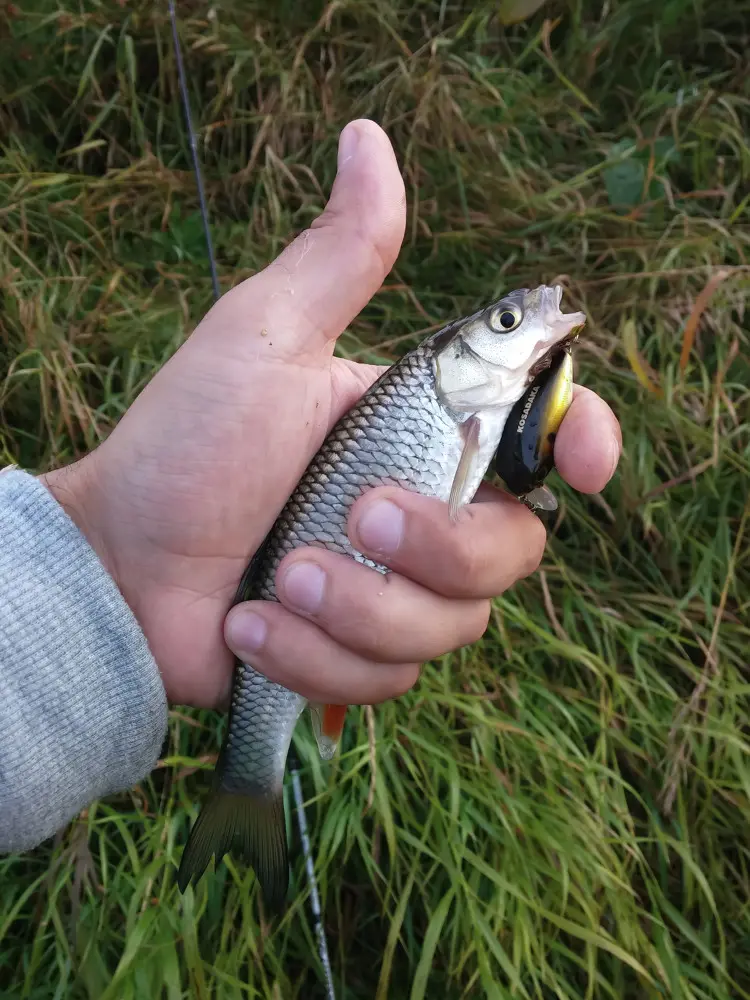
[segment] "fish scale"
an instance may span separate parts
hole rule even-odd
[[[235,603],[251,600],[277,601],[274,576],[284,556],[297,547],[313,545],[351,556],[366,566],[385,574],[389,570],[356,551],[347,537],[346,524],[351,506],[366,489],[391,484],[447,500],[462,446],[460,424],[463,418],[443,405],[436,394],[434,352],[425,344],[387,370],[352,410],[339,420],[312,462],[251,563],[238,588]],[[215,773],[214,788],[236,799],[224,821],[225,834],[216,850],[216,864],[225,852],[233,849],[257,862],[257,852],[240,832],[243,822],[240,813],[250,794],[256,811],[244,821],[245,828],[264,816],[261,804],[279,804],[291,736],[307,701],[238,660],[235,669],[227,732]],[[183,886],[185,871],[200,877],[214,851],[202,826],[206,812],[199,814],[180,866],[180,882]],[[287,868],[285,840],[279,844],[276,868]],[[264,888],[269,899],[279,895],[272,877],[267,875]]]
[[[534,290],[520,289],[476,314],[448,325],[392,366],[337,423],[314,458],[245,573],[236,593],[235,603],[251,600],[276,601],[275,576],[282,559],[300,546],[319,546],[348,556],[374,570],[387,574],[388,569],[355,550],[347,536],[347,521],[353,503],[368,489],[389,484],[449,502],[453,514],[473,497],[499,444],[509,412],[526,391],[532,370],[548,350],[586,317],[579,313],[565,318],[559,309],[561,290],[541,286]],[[191,880],[199,879],[214,854],[217,864],[229,850],[253,864],[269,907],[280,908],[289,880],[283,805],[283,778],[292,734],[307,700],[265,677],[250,664],[236,661],[227,733],[217,764],[212,792],[194,825],[182,857],[178,881],[183,890]],[[318,733],[321,755],[331,755],[336,744]]]
[[[372,568],[386,573],[386,568],[362,556],[349,542],[346,526],[350,508],[365,489],[383,485],[395,485],[417,490],[424,494],[447,498],[453,475],[446,475],[446,451],[460,451],[460,418],[440,403],[435,392],[434,354],[423,347],[390,368],[334,427],[275,523],[257,559],[239,589],[237,600],[276,600],[275,574],[285,554],[302,545],[316,545],[351,556]]]

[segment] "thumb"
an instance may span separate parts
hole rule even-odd
[[[212,341],[212,350],[221,349],[225,340],[234,348],[239,340],[250,352],[283,358],[318,357],[332,351],[334,341],[379,288],[398,255],[405,228],[405,191],[390,140],[375,122],[363,119],[350,122],[341,133],[338,152],[338,171],[328,204],[322,214],[282,252],[271,265],[227,293],[211,310],[193,336],[200,336],[202,326]]]

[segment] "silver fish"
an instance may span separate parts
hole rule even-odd
[[[533,290],[518,289],[470,317],[450,323],[388,369],[331,431],[244,574],[235,601],[253,599],[276,600],[275,573],[283,557],[297,546],[317,545],[342,553],[379,572],[388,571],[352,548],[345,526],[352,503],[367,489],[382,485],[395,485],[446,501],[454,518],[461,506],[472,500],[498,447],[508,416],[551,350],[570,339],[572,332],[586,321],[584,313],[561,313],[562,288],[541,286]],[[202,876],[213,854],[217,865],[227,852],[234,852],[254,868],[269,908],[281,909],[288,889],[288,863],[282,791],[286,760],[294,729],[306,703],[304,698],[267,679],[249,664],[236,662],[228,729],[215,771],[212,790],[193,827],[183,853],[177,880],[181,891]],[[320,755],[329,759],[335,751],[338,735],[326,728],[322,706],[312,706]]]

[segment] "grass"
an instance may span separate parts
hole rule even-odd
[[[333,177],[337,133],[352,116],[373,116],[391,135],[407,184],[408,224],[403,252],[384,286],[342,339],[341,351],[363,360],[394,359],[432,325],[475,308],[500,290],[561,277],[590,322],[577,357],[578,379],[610,400],[623,425],[625,450],[619,473],[602,497],[583,498],[555,480],[562,501],[541,573],[499,598],[485,641],[428,667],[416,691],[375,711],[376,751],[371,750],[365,713],[352,711],[343,754],[331,767],[317,762],[302,732],[300,754],[338,996],[347,1000],[445,998],[737,1000],[750,997],[749,605],[750,357],[745,299],[750,283],[750,92],[746,64],[750,19],[748,0],[553,2],[522,25],[502,27],[497,4],[391,0],[347,2],[232,0],[220,5],[181,3],[181,23],[223,289],[264,266],[321,208]],[[0,10],[0,129],[1,459],[42,471],[94,447],[208,307],[212,295],[164,5],[135,0],[37,0]],[[171,880],[222,724],[213,714],[174,710],[164,760],[132,793],[94,805],[54,841],[25,856],[0,858],[0,992],[4,1000],[23,998],[318,998],[324,996],[301,861],[294,861],[295,903],[278,926],[260,914],[252,875],[230,863],[182,899]]]

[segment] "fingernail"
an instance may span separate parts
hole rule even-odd
[[[322,605],[326,580],[326,573],[318,564],[310,562],[298,562],[291,566],[282,577],[280,584],[287,602],[297,610],[309,614],[314,614]]]
[[[228,644],[236,653],[250,653],[257,652],[263,645],[266,639],[267,627],[265,620],[257,614],[249,611],[238,611],[227,620],[225,628],[225,637]]]
[[[337,167],[339,171],[343,169],[346,163],[354,157],[359,140],[359,132],[355,125],[350,124],[345,127],[340,136],[337,159]]]
[[[378,500],[369,505],[362,514],[357,525],[357,533],[360,541],[369,553],[386,556],[390,556],[396,553],[402,541],[404,532],[404,513],[396,504],[387,500]]]
[[[620,449],[620,444],[616,437],[613,435],[610,440],[610,446],[611,467],[609,477],[610,480],[614,475],[619,461],[621,448]]]

